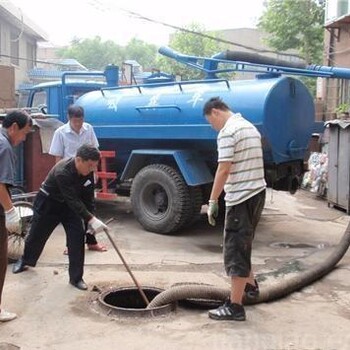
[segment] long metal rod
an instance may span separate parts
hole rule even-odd
[[[104,233],[105,232],[113,247],[117,253],[123,263],[125,267],[132,279],[138,289],[139,292],[142,298],[146,305],[147,307],[150,303],[147,297],[143,291],[140,285],[132,272],[129,267],[127,263],[121,253],[110,234],[108,229],[104,229]],[[106,224],[107,224],[114,220],[114,218],[111,219],[106,222]]]

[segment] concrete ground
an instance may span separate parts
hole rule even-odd
[[[217,321],[208,319],[206,310],[178,307],[176,311],[164,316],[140,318],[107,315],[99,306],[97,300],[99,293],[92,291],[92,287],[102,288],[133,286],[133,282],[104,234],[99,234],[98,239],[109,246],[108,252],[103,253],[86,251],[85,281],[90,285],[89,292],[79,291],[68,284],[67,257],[62,254],[65,241],[63,230],[60,226],[51,237],[37,266],[19,275],[13,275],[9,264],[3,299],[3,307],[18,314],[18,320],[0,324],[0,349],[11,349],[4,344],[12,344],[23,350],[46,349],[153,349],[180,349],[327,350],[350,349],[350,306],[349,283],[350,257],[348,252],[337,268],[321,280],[283,299],[274,302],[246,307],[247,322]],[[99,215],[105,220],[113,216],[117,219],[110,225],[112,233],[126,261],[142,285],[166,289],[176,283],[186,282],[205,283],[225,287],[229,287],[229,281],[223,272],[221,246],[223,226],[209,227],[205,217],[195,226],[174,236],[159,235],[144,231],[133,217],[129,202],[123,198],[116,203],[99,203]],[[261,284],[261,289],[295,275],[301,270],[324,261],[341,238],[349,222],[349,217],[344,212],[327,206],[327,202],[319,199],[313,194],[301,191],[293,196],[283,192],[269,191],[265,208],[257,231],[253,256],[253,262]]]

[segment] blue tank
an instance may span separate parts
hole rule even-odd
[[[196,150],[207,161],[216,161],[216,140],[217,134],[210,126],[204,117],[202,111],[204,103],[211,97],[220,96],[235,112],[239,112],[256,126],[262,134],[265,164],[268,168],[276,165],[300,162],[304,158],[314,123],[314,106],[312,98],[306,87],[299,80],[289,77],[279,77],[275,78],[237,81],[213,80],[190,82],[178,82],[113,88],[90,92],[78,99],[76,103],[84,108],[86,121],[92,124],[103,149],[115,150],[118,155],[116,159],[118,173],[122,174],[132,151],[139,149],[183,149]]]
[[[92,124],[103,150],[114,150],[116,154],[113,170],[117,172],[116,192],[130,195],[133,212],[137,219],[146,230],[164,234],[174,232],[185,226],[194,222],[200,213],[202,204],[207,202],[217,165],[217,132],[213,130],[203,115],[203,106],[210,98],[218,96],[235,112],[239,112],[257,127],[262,136],[266,180],[269,186],[279,190],[296,191],[302,174],[305,154],[314,125],[314,106],[312,97],[302,82],[295,78],[283,76],[269,69],[254,80],[230,81],[216,78],[216,74],[227,70],[220,71],[217,58],[207,59],[202,65],[200,58],[181,55],[167,49],[162,53],[206,72],[206,79],[198,81],[155,83],[134,86],[105,88],[84,94],[75,102],[84,108],[86,121]]]

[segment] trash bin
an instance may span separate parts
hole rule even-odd
[[[52,138],[55,130],[63,123],[54,118],[46,118],[48,119],[38,120],[34,119],[34,127],[33,125],[34,132],[29,134],[24,144],[24,166],[25,188],[27,192],[38,191],[42,182],[43,182],[48,173],[55,164],[55,157],[48,154]]]
[[[326,123],[327,127],[329,127],[329,134],[328,157],[329,161],[328,166],[328,193],[327,197],[329,205],[333,205],[345,209],[349,215],[350,209],[350,131],[350,120],[333,120]]]

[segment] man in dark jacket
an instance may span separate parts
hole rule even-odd
[[[83,145],[78,149],[75,157],[65,159],[59,162],[52,168],[40,189],[34,203],[34,213],[31,228],[25,243],[24,254],[13,267],[13,273],[19,273],[25,270],[27,266],[35,266],[49,237],[58,224],[62,224],[66,232],[69,257],[69,282],[78,289],[84,290],[88,288],[83,279],[85,222],[96,233],[108,227],[93,215],[94,207],[94,183],[93,172],[96,171],[100,156],[98,149],[89,145]]]
[[[63,159],[74,157],[78,148],[84,144],[88,144],[98,148],[99,144],[92,126],[84,121],[84,110],[81,106],[73,105],[68,106],[68,122],[57,129],[55,131],[50,147],[49,154],[53,155],[56,159],[56,163]],[[86,235],[86,243],[89,250],[102,252],[107,251],[107,246],[97,242],[95,235],[91,234],[87,230]],[[66,248],[63,254],[68,255],[68,249]]]
[[[8,113],[2,123],[2,127],[0,130],[0,322],[10,321],[16,318],[16,314],[5,310],[1,308],[1,297],[8,263],[7,258],[8,236],[8,232],[15,233],[20,233],[21,229],[20,224],[21,224],[19,215],[16,209],[13,205],[9,191],[9,187],[15,184],[16,156],[14,148],[26,139],[26,135],[31,131],[32,123],[31,117],[23,111],[18,110]]]

